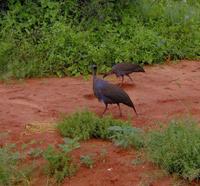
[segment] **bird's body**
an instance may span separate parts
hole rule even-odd
[[[122,77],[122,83],[120,84],[123,84],[124,78],[124,76],[128,76],[131,81],[132,81],[132,79],[129,74],[133,73],[134,72],[145,72],[145,71],[142,67],[137,64],[124,63],[120,63],[118,64],[117,64],[113,66],[111,71],[106,74],[104,74],[103,78],[104,78],[109,75],[114,74],[118,77],[122,76],[120,77]]]
[[[120,110],[120,116],[121,114],[120,103],[121,103],[133,108],[136,114],[137,114],[136,110],[133,103],[128,95],[124,90],[117,86],[109,83],[106,81],[101,79],[96,76],[96,69],[93,69],[93,88],[94,94],[97,98],[99,101],[104,103],[106,107],[103,113],[104,114],[107,109],[108,104],[117,104]]]

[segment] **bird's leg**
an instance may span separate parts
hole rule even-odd
[[[120,112],[120,116],[122,116],[122,113],[121,108],[119,103],[117,104]]]
[[[122,74],[121,78],[122,76],[122,80],[120,86],[122,86],[124,81],[124,76]]]
[[[105,108],[102,114],[102,117],[106,111],[108,107],[108,104],[105,104]]]
[[[133,82],[133,80],[129,74],[127,74],[127,75],[132,82]]]

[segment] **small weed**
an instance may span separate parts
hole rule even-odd
[[[94,162],[94,161],[91,155],[84,155],[86,156],[81,156],[80,160],[82,164],[89,168],[93,168]]]
[[[146,162],[146,158],[144,152],[142,151],[138,151],[136,154],[135,160],[134,158],[131,162],[131,164],[135,166],[143,164]]]
[[[141,159],[139,158],[135,158],[137,159],[132,160],[131,164],[135,166],[143,164],[145,162]]]
[[[79,144],[77,139],[76,138],[72,139],[68,138],[64,138],[64,142],[66,143],[62,144],[59,144],[59,146],[62,150],[63,152],[68,153],[75,149],[80,148],[80,144]]]
[[[58,183],[62,182],[65,177],[70,177],[75,174],[75,173],[77,170],[77,168],[75,164],[74,164],[70,155],[63,152],[57,150],[51,146],[50,145],[44,153],[44,157],[47,161],[47,164],[45,168],[46,173],[51,177],[54,177],[57,183]]]
[[[102,150],[101,148],[100,154],[100,158],[103,163],[107,162],[106,161],[106,157],[108,153],[106,149],[104,147]]]
[[[41,155],[42,157],[43,151],[41,148],[31,148],[28,153],[31,157],[36,158],[40,157]]]
[[[23,143],[21,146],[21,149],[24,150],[28,147],[28,145]]]

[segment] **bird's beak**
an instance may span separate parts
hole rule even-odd
[[[103,77],[104,78],[109,74],[104,74]]]

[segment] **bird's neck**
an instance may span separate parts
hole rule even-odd
[[[93,74],[93,85],[97,77],[96,75],[96,71],[94,69]]]
[[[93,79],[96,78],[96,70],[94,70],[93,73]]]

